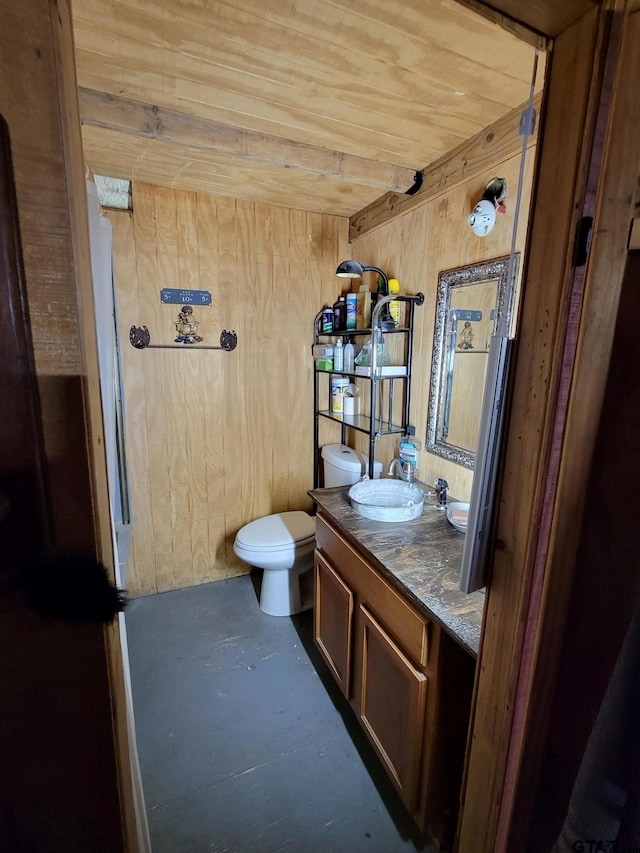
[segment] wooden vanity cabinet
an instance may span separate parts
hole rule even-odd
[[[420,828],[446,849],[450,848],[455,830],[474,675],[475,661],[358,552],[322,513],[318,513],[316,530],[314,634],[316,645],[351,706],[404,803]]]
[[[315,641],[324,659],[346,698],[351,699],[351,655],[353,627],[354,594],[328,562],[316,551],[315,558],[315,578],[314,635]]]
[[[418,798],[420,769],[426,705],[427,678],[407,657],[396,643],[364,605],[361,605],[362,627],[362,659],[361,663],[360,720],[370,740],[410,811],[415,810]]]

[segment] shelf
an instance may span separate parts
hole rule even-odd
[[[383,307],[394,299],[390,296],[378,301],[372,311],[370,327],[321,332],[320,327],[323,311],[317,313],[314,324],[314,345],[339,342],[348,338],[362,340],[367,337],[374,341],[380,331],[384,340],[387,335],[402,335],[393,341],[387,357],[396,364],[378,364],[379,359],[375,357],[376,369],[372,376],[371,365],[355,365],[351,371],[318,369],[318,363],[327,364],[319,358],[314,363],[314,487],[318,487],[320,458],[319,449],[319,423],[321,418],[340,425],[340,442],[346,444],[348,440],[348,430],[353,429],[368,436],[368,474],[372,478],[377,439],[381,436],[404,435],[409,427],[414,319],[414,307],[424,304],[424,295],[420,292],[414,296],[397,296],[397,300],[407,304],[403,326],[386,328],[380,323]],[[331,381],[317,378],[321,375],[344,377],[343,385],[358,381],[359,388],[369,392],[359,400],[366,414],[353,415],[337,414],[332,411],[331,395],[326,398],[327,385],[331,390]],[[320,410],[320,399],[324,398],[325,409]],[[373,349],[372,356],[381,355]],[[325,353],[320,345],[317,352]],[[393,417],[401,423],[391,422]]]
[[[378,381],[392,379],[408,379],[407,366],[388,366],[379,367],[375,377]],[[329,371],[316,368],[315,372],[319,375],[327,375],[346,376],[354,378],[371,378],[371,370],[369,366],[356,366],[355,370],[351,372],[343,370],[333,370]]]
[[[346,415],[334,413],[328,410],[316,412],[319,416],[365,433],[369,434],[371,430],[371,418],[366,415]],[[402,425],[392,424],[385,420],[380,421],[376,417],[376,423],[380,428],[374,432],[381,435],[394,434],[402,434],[406,431]]]
[[[329,332],[325,332],[317,331],[317,337],[346,337],[354,335],[372,335],[372,328],[367,328],[365,329],[353,329]],[[397,328],[380,330],[384,335],[389,334],[406,333],[410,331],[408,327],[399,327]]]
[[[384,365],[376,368],[375,378],[380,379],[407,378],[408,374],[406,366],[396,365]],[[370,366],[356,366],[355,376],[372,378],[372,371]]]

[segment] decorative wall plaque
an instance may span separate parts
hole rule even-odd
[[[162,304],[173,304],[188,305],[207,306],[211,305],[211,291],[195,290],[173,289],[165,288],[160,291],[160,296]]]

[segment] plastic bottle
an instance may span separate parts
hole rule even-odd
[[[321,333],[326,334],[332,334],[334,329],[334,312],[332,306],[325,306],[322,311],[320,329],[321,327]]]
[[[322,370],[331,371],[333,368],[334,346],[330,344],[326,344],[324,347],[324,352],[323,357],[316,362],[317,369]]]
[[[369,339],[364,345],[354,360],[354,365],[364,367],[370,366],[371,362],[371,339]]]
[[[400,301],[393,300],[388,305],[390,316],[397,328],[400,324]],[[398,279],[389,279],[389,295],[395,295],[400,293],[400,285]]]
[[[335,375],[331,377],[331,401],[332,403],[331,410],[333,414],[343,414],[343,403],[346,390],[349,384],[349,380],[347,377]]]
[[[374,343],[376,348],[376,367],[380,367],[388,364],[388,355],[384,337],[382,330],[379,328],[375,328],[372,333],[372,343]]]
[[[334,315],[333,332],[346,331],[346,326],[347,318],[346,314],[347,310],[346,305],[346,300],[344,296],[340,296],[333,307]]]
[[[325,346],[325,353],[326,369],[330,372],[333,368],[334,346],[330,344]]]
[[[399,458],[401,462],[409,461],[412,465],[414,470],[414,476],[417,476],[419,458],[420,442],[415,439],[415,427],[408,425],[406,429],[406,434],[400,439],[399,446]]]
[[[356,329],[357,325],[357,298],[358,294],[354,292],[350,292],[346,294],[346,329],[349,330]]]
[[[343,368],[344,372],[350,374],[354,373],[355,368],[354,361],[355,354],[353,345],[348,338],[344,347],[343,360]]]
[[[333,370],[340,372],[344,369],[344,351],[343,342],[340,337],[336,342],[334,349],[333,360]]]
[[[372,294],[369,292],[368,285],[362,285],[359,291],[356,295],[357,304],[356,311],[356,329],[366,329],[370,327],[371,321],[371,316]]]
[[[376,302],[388,294],[385,287],[385,283],[383,279],[379,277],[377,283],[377,287]],[[387,303],[381,310],[379,314],[379,321],[385,323],[389,323],[390,319],[389,304]]]

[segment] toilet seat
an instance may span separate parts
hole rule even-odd
[[[252,521],[238,531],[233,546],[234,554],[250,566],[264,570],[260,594],[260,608],[270,616],[291,616],[310,608],[313,603],[313,584],[308,581],[312,576],[315,541],[315,518],[304,511],[290,511],[270,515]]]
[[[246,525],[237,533],[236,542],[243,549],[247,551],[274,552],[288,549],[292,547],[302,548],[314,542],[315,538],[315,518],[310,516],[305,511],[291,511],[269,515],[255,520]]]

